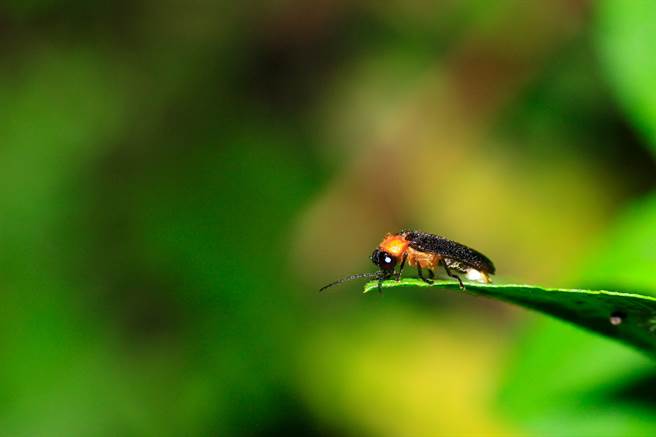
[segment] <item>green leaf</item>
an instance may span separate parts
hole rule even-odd
[[[656,418],[639,407],[651,408],[641,393],[631,387],[648,386],[654,375],[653,361],[645,354],[604,337],[592,335],[570,323],[547,317],[542,317],[522,326],[515,349],[510,355],[497,396],[497,408],[515,422],[522,423],[530,435],[559,435],[567,428],[569,435],[656,435]],[[589,259],[578,265],[574,281],[593,289],[630,290],[636,293],[656,296],[656,277],[652,274],[655,261],[653,249],[656,245],[656,192],[650,196],[637,200],[616,218],[614,223],[600,238]]]
[[[656,297],[622,292],[548,288],[526,285],[494,284],[466,284],[466,291],[460,291],[456,282],[440,281],[430,285],[420,280],[407,278],[397,282],[392,280],[382,283],[383,288],[419,287],[441,289],[451,289],[460,292],[491,297],[543,312],[575,324],[587,329],[624,342],[652,355],[656,355]],[[364,293],[377,290],[378,284],[375,280],[365,284]]]

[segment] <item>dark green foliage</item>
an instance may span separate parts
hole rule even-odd
[[[611,337],[640,349],[652,355],[656,355],[656,298],[649,296],[622,292],[548,288],[528,285],[494,284],[474,284],[468,283],[464,292],[494,298],[516,304],[554,316],[595,332]],[[436,282],[431,285],[417,279],[405,278],[398,282],[392,280],[383,282],[383,288],[421,287],[459,291],[457,282]],[[365,293],[377,289],[379,283],[372,281],[365,285]]]

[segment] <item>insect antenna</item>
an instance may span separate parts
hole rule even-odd
[[[326,289],[335,285],[355,279],[364,278],[368,278],[379,277],[379,272],[372,273],[370,272],[368,273],[363,273],[351,275],[326,285],[319,290],[320,292]]]

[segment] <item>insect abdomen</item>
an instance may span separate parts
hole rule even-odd
[[[417,250],[436,253],[445,258],[449,258],[460,263],[467,265],[485,273],[494,274],[495,270],[494,264],[486,256],[475,250],[454,241],[435,235],[417,231],[406,231],[401,234],[410,242],[410,246]]]

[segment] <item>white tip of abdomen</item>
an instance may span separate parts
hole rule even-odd
[[[475,269],[471,268],[467,270],[466,277],[469,280],[477,282],[485,283],[489,283],[491,282],[489,276],[485,273]]]

